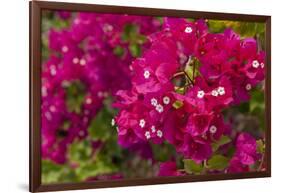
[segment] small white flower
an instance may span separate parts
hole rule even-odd
[[[86,64],[86,60],[85,59],[81,59],[80,61],[80,65],[83,66]]]
[[[157,105],[156,106],[156,110],[160,113],[162,113],[164,110],[163,106],[159,104]]]
[[[224,95],[225,94],[225,90],[224,87],[218,87],[217,91],[219,94],[220,95]]]
[[[216,134],[217,128],[217,127],[213,125],[209,128],[210,133],[214,134],[215,132]]]
[[[86,100],[86,104],[91,104],[92,103],[92,99],[91,98],[87,98]]]
[[[261,68],[264,68],[264,63],[260,63]]]
[[[155,133],[156,129],[154,125],[151,127],[152,134],[153,133]]]
[[[156,106],[158,103],[157,99],[153,98],[151,100],[151,104],[152,106]]]
[[[167,96],[166,95],[163,99],[163,103],[166,105],[168,105],[170,102],[170,98]]]
[[[163,135],[163,134],[161,130],[157,130],[157,135],[160,139]]]
[[[217,95],[218,97],[218,91],[214,90],[212,90],[211,95],[216,97]]]
[[[62,48],[62,52],[66,53],[67,51],[68,53],[68,47],[67,46],[63,46]]]
[[[197,97],[199,98],[203,98],[205,94],[206,93],[202,90],[200,90],[199,92],[198,90]]]
[[[255,68],[258,68],[260,64],[259,63],[257,60],[255,60],[252,62],[252,66]]]
[[[148,70],[144,71],[144,74],[143,74],[146,80],[147,79],[150,77],[150,72]]]
[[[139,121],[139,125],[142,129],[143,128],[145,127],[145,123],[146,123],[144,119],[142,119]]]
[[[115,121],[114,117],[111,121],[111,125],[114,126],[115,125]]]
[[[146,138],[149,139],[150,139],[151,136],[149,131],[146,131],[145,134]]]
[[[190,27],[186,27],[185,29],[185,33],[191,33],[192,32],[192,28]]]
[[[247,89],[245,90],[251,90],[252,87],[251,84],[248,83],[245,88]]]
[[[74,64],[78,64],[79,63],[79,59],[76,57],[75,58],[74,57],[72,61]]]

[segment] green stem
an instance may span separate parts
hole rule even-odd
[[[265,153],[263,153],[261,161],[257,170],[257,171],[261,171],[264,161],[265,157]]]
[[[184,70],[184,73],[186,77],[190,82],[193,86],[194,85],[194,81],[189,77],[188,72],[187,74]]]

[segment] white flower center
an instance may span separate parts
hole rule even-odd
[[[150,76],[150,72],[146,70],[145,72],[144,70],[144,74],[143,74],[145,79],[148,79]]]
[[[255,59],[252,63],[252,65],[254,68],[258,68],[259,66],[259,62],[256,60]]]
[[[199,92],[198,90],[197,97],[199,98],[203,98],[205,94],[206,93],[202,90],[200,90]]]
[[[72,61],[74,64],[78,64],[79,63],[79,59],[76,57],[75,58],[74,57]]]
[[[151,104],[152,106],[156,106],[158,102],[157,103],[157,99],[153,98],[151,100]]]
[[[153,133],[155,133],[156,129],[154,125],[151,127],[152,134]]]
[[[217,127],[213,125],[209,128],[210,133],[214,134],[215,132],[216,134],[217,128]]]
[[[66,53],[67,51],[68,53],[68,47],[67,46],[63,46],[62,48],[62,52]]]
[[[251,84],[248,83],[245,88],[247,89],[245,90],[251,90],[252,87]]]
[[[157,106],[156,104],[156,110],[160,113],[162,113],[164,109],[162,105],[158,104]]]
[[[160,139],[163,135],[163,134],[161,130],[157,130],[157,135]]]
[[[86,60],[85,59],[81,59],[80,61],[80,65],[83,66],[86,64]]]
[[[139,122],[139,126],[142,128],[144,128],[145,124],[146,123],[144,119],[141,119]]]
[[[211,95],[216,97],[217,95],[218,97],[218,91],[214,90],[212,90]]]
[[[225,90],[224,87],[218,87],[217,91],[219,94],[220,95],[224,95],[225,94]]]
[[[163,99],[163,103],[166,105],[168,105],[170,102],[170,98],[167,96],[166,95]]]
[[[191,33],[192,32],[192,28],[190,27],[186,27],[185,29],[185,33]]]
[[[114,126],[115,125],[115,121],[114,117],[111,121],[111,125]]]
[[[146,131],[145,134],[146,138],[149,139],[150,139],[151,136],[149,131]]]

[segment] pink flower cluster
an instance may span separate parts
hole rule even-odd
[[[149,142],[159,144],[166,140],[175,147],[176,151],[180,153],[187,159],[191,159],[198,163],[210,158],[213,153],[211,144],[219,140],[222,135],[229,135],[231,130],[229,124],[225,123],[222,111],[232,106],[237,105],[250,99],[249,91],[264,79],[264,60],[265,56],[264,52],[259,50],[256,40],[252,38],[241,39],[239,35],[230,29],[226,29],[223,33],[210,33],[204,20],[199,20],[192,22],[184,19],[166,18],[162,31],[150,35],[151,46],[141,57],[132,62],[132,85],[130,89],[120,90],[116,93],[118,101],[115,105],[120,110],[114,121],[117,125],[119,144],[126,148],[136,143]],[[238,150],[233,161],[237,158],[242,165],[252,163],[256,156],[252,156],[255,151],[254,139],[245,135],[238,136],[237,149],[242,149],[246,151]],[[175,80],[179,77],[181,85],[176,85]],[[175,165],[169,164],[170,168],[174,169]],[[244,145],[250,143],[254,145]]]
[[[249,170],[250,165],[254,164],[256,160],[260,157],[260,154],[257,153],[257,146],[256,141],[252,136],[247,133],[242,133],[240,134],[239,134],[236,140],[236,151],[230,162],[229,166],[228,171],[234,173],[246,171],[250,171]]]
[[[137,33],[147,35],[155,31],[159,28],[159,24],[154,18],[150,17],[131,16],[106,14],[78,13],[74,15],[67,12],[59,12],[59,16],[64,19],[70,19],[70,27],[59,30],[51,29],[49,32],[49,40],[48,42],[50,53],[48,60],[43,64],[42,73],[42,104],[41,108],[42,132],[42,157],[50,159],[58,163],[64,163],[67,159],[66,153],[68,145],[72,143],[75,139],[84,139],[87,135],[87,130],[90,122],[103,105],[103,99],[120,89],[126,89],[130,87],[130,74],[129,65],[133,58],[128,48],[129,41],[123,41],[124,28],[128,25],[134,25],[138,26]],[[121,57],[115,54],[114,50],[117,46],[121,47],[124,52]],[[73,106],[70,110],[69,104]]]

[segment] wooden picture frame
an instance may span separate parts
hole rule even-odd
[[[29,179],[30,183],[29,189],[31,192],[44,191],[73,190],[82,189],[97,188],[114,187],[129,186],[174,183],[220,180],[267,177],[271,177],[271,17],[263,15],[250,15],[242,14],[220,13],[193,11],[175,10],[164,9],[144,8],[116,6],[111,6],[88,4],[54,2],[40,1],[29,1],[30,19],[30,67],[30,130],[30,145],[29,149],[30,153],[30,175]],[[167,177],[144,179],[131,179],[108,181],[84,182],[75,183],[55,184],[46,185],[41,183],[41,148],[40,115],[41,93],[41,24],[42,10],[54,10],[77,11],[105,13],[122,13],[138,15],[161,16],[181,17],[202,18],[221,20],[232,20],[252,22],[263,22],[266,26],[265,39],[266,65],[265,96],[265,115],[266,131],[265,138],[266,142],[265,153],[266,165],[267,170],[259,172],[251,172],[232,174],[219,174],[197,175],[174,177]]]

